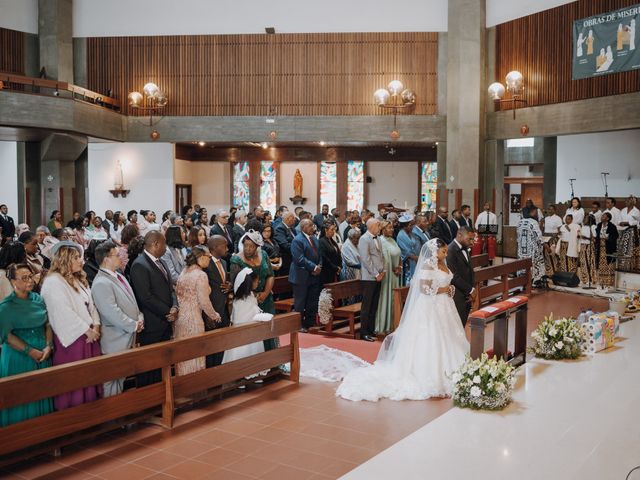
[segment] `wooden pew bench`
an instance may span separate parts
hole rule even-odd
[[[487,326],[493,324],[494,331],[492,351],[494,355],[507,361],[513,365],[518,366],[526,362],[528,296],[513,296],[503,301],[491,304],[471,313],[469,319],[471,333],[470,352],[471,358],[476,359],[480,357],[484,351],[485,333]],[[508,354],[509,321],[512,314],[515,314],[514,351],[510,357]]]
[[[327,324],[320,327],[316,327],[310,330],[311,333],[321,333],[332,336],[337,336],[347,338],[355,338],[358,330],[355,325],[359,319],[361,308],[361,302],[357,302],[350,305],[341,306],[342,301],[351,298],[360,296],[362,292],[361,280],[347,280],[338,282],[330,283],[324,285],[324,289],[329,290],[332,296],[334,304],[333,313],[332,317]]]
[[[298,334],[300,327],[300,316],[296,313],[275,316],[272,322],[256,322],[217,330],[187,338],[169,341],[8,377],[0,378],[0,409],[21,405],[119,378],[128,377],[159,368],[162,373],[162,382],[128,390],[120,394],[51,413],[0,428],[0,467],[116,429],[121,426],[159,416],[161,425],[172,429],[178,400],[195,395],[194,401],[217,397],[222,392],[233,389],[244,382],[246,376],[291,362],[289,380],[298,383],[300,364]],[[182,376],[172,376],[172,366],[177,363],[279,336],[290,334],[290,344],[276,349]],[[280,370],[275,370],[276,375],[283,376]]]
[[[272,290],[272,292],[276,298],[274,302],[276,312],[281,313],[287,313],[293,311],[294,301],[292,297],[292,286],[288,279],[288,276],[279,276],[274,278],[274,284]]]

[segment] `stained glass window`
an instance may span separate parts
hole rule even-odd
[[[330,209],[335,208],[337,204],[337,164],[334,162],[321,162],[320,167],[320,205],[328,204]]]
[[[436,206],[437,176],[437,162],[421,162],[421,180],[420,201],[421,211],[431,211],[435,210]]]
[[[273,213],[276,209],[277,195],[277,172],[274,161],[261,161],[260,176],[260,206]]]
[[[233,163],[233,207],[247,211],[249,210],[250,198],[249,169],[249,162],[245,161]]]
[[[364,207],[364,161],[356,161],[348,160],[347,181],[347,210],[356,210],[361,211]]]

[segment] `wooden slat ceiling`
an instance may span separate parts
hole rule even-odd
[[[373,101],[373,92],[396,77],[417,94],[416,114],[435,114],[437,110],[437,33],[332,33],[328,34],[219,35],[89,38],[87,52],[89,89],[105,93],[109,89],[125,104],[128,92],[141,89],[146,82],[153,81],[167,94],[170,102],[164,113],[168,115],[225,116],[267,116],[270,105],[276,108],[278,115],[368,115],[381,114]],[[130,113],[126,106],[123,113]]]
[[[600,13],[615,10],[639,3],[638,0],[580,0],[496,26],[496,79],[489,79],[489,83],[496,81],[504,82],[504,78],[509,71],[518,70],[525,76],[525,96],[529,106],[543,105],[640,91],[640,71],[626,72],[579,80],[572,80],[572,29],[573,21]]]

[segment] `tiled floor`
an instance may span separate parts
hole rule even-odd
[[[640,391],[637,380],[640,375],[640,317],[622,324],[618,343],[605,351],[573,361],[557,362],[533,359],[517,372],[517,382],[512,404],[501,412],[483,412],[454,408],[357,469],[344,476],[344,480],[369,480],[373,478],[400,478],[404,480],[442,479],[461,480],[518,479],[522,480],[557,479],[569,480],[640,479],[640,471],[629,472],[640,464]]]
[[[163,479],[306,479],[334,479],[340,477],[451,409],[451,401],[447,399],[407,402],[354,403],[334,398],[335,385],[305,380],[299,385],[281,382],[254,389],[176,416],[176,428],[168,432],[154,425],[142,425],[130,431],[120,431],[63,450],[62,456],[56,458],[45,456],[13,466],[0,474],[4,478],[77,479],[135,480],[144,478]],[[557,315],[575,315],[583,305],[604,309],[606,301],[555,292],[547,292],[532,297],[529,315],[531,329],[551,310]],[[358,354],[365,342],[354,341],[340,346]],[[316,345],[317,337],[300,342],[304,346]]]

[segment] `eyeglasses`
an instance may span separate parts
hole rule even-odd
[[[34,281],[34,275],[26,275],[28,276],[17,277],[16,279],[26,283]]]

